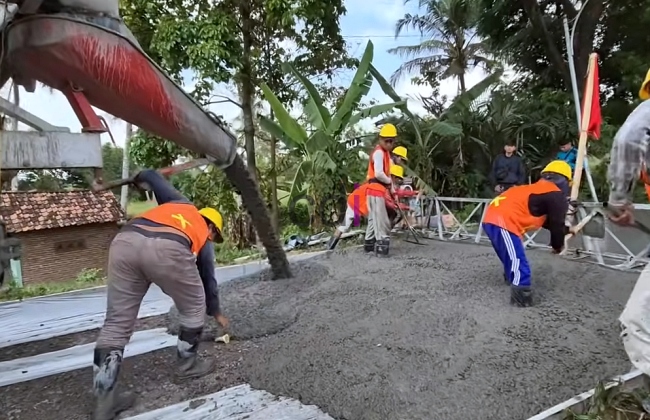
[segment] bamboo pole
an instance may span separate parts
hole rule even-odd
[[[578,146],[578,153],[573,178],[573,183],[571,193],[571,200],[576,200],[578,197],[586,153],[588,138],[588,129],[591,117],[591,110],[593,99],[594,71],[598,57],[596,53],[592,53],[589,57],[588,69],[586,86],[584,94],[584,104],[582,112],[580,134]]]

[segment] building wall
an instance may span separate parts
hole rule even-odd
[[[62,282],[74,280],[83,269],[97,268],[105,270],[108,257],[108,248],[111,241],[120,228],[114,223],[104,223],[20,233],[12,235],[22,241],[22,265],[23,283],[27,285],[39,283]]]

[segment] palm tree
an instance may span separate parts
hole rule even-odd
[[[488,57],[486,45],[476,38],[475,26],[479,12],[475,2],[471,0],[419,0],[419,7],[427,12],[423,15],[415,15],[407,14],[396,23],[396,39],[406,29],[410,28],[418,30],[424,40],[417,45],[401,46],[390,49],[389,53],[396,54],[409,61],[404,62],[391,77],[391,84],[395,85],[404,75],[416,72],[424,77],[431,76],[438,77],[442,80],[452,77],[458,79],[459,93],[464,93],[466,89],[465,75],[472,69],[478,66],[483,66],[488,70],[492,63]]]

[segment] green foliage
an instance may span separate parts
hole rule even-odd
[[[310,128],[305,129],[289,112],[268,85],[262,83],[262,90],[277,119],[277,123],[264,116],[259,116],[261,128],[280,140],[293,156],[299,157],[289,189],[289,202],[294,202],[303,197],[310,196],[316,214],[315,227],[319,229],[324,220],[329,220],[332,214],[344,210],[344,200],[352,182],[361,179],[360,173],[355,178],[349,168],[364,167],[359,154],[361,143],[358,139],[348,139],[345,135],[354,124],[366,118],[378,116],[406,104],[401,99],[393,103],[374,105],[363,109],[359,109],[363,97],[367,94],[374,79],[370,70],[373,53],[373,44],[369,41],[349,88],[345,92],[343,98],[333,113],[328,110],[321,95],[311,81],[300,72],[290,63],[285,63],[284,67],[287,72],[292,74],[303,87],[307,97],[303,111]]]
[[[0,290],[0,301],[17,300],[66,292],[104,285],[106,280],[101,269],[83,269],[75,279],[68,282],[58,283],[48,283],[29,285],[20,288],[15,282],[10,282],[6,288]]]
[[[480,66],[489,70],[495,63],[488,58],[487,45],[473,37],[473,31],[481,11],[476,1],[468,0],[420,0],[419,5],[426,12],[422,15],[406,15],[397,21],[396,28],[396,36],[400,35],[405,29],[411,28],[417,30],[425,40],[416,45],[402,46],[390,49],[389,52],[407,59],[391,77],[391,81],[394,85],[406,74],[415,72],[425,78],[433,76],[442,80],[449,78],[454,78],[458,80],[460,94],[467,90],[465,78],[469,70]]]
[[[91,187],[94,175],[92,170],[86,169],[56,169],[54,170],[45,170],[23,171],[20,174],[20,178],[18,184],[18,189],[22,191],[36,190],[39,191],[58,191],[76,189],[87,189]],[[106,143],[102,145],[103,175],[104,180],[122,179],[123,149],[119,147],[114,147],[111,143]],[[137,197],[140,194],[132,189],[129,194],[133,197]],[[113,190],[116,195],[120,194],[120,187]],[[135,167],[132,163],[131,168],[132,175],[135,171]]]

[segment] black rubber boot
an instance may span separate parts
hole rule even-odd
[[[365,240],[364,247],[364,252],[368,253],[370,252],[374,252],[375,250],[375,246],[376,240],[374,239],[370,240]]]
[[[211,373],[215,370],[215,365],[214,361],[201,358],[198,354],[198,350],[202,329],[186,329],[181,327],[178,338],[177,351],[177,355],[178,359],[177,363],[176,378],[180,380],[199,378]]]
[[[388,256],[389,252],[390,242],[390,238],[385,238],[387,239],[380,240],[376,242],[375,247],[375,252],[377,256],[384,257]]]
[[[93,386],[95,397],[95,404],[93,412],[93,420],[113,420],[122,412],[132,407],[135,402],[135,395],[131,392],[118,393],[117,388],[117,381],[122,361],[123,353],[122,349],[94,349],[94,377]]]
[[[338,243],[340,239],[340,237],[337,237],[333,235],[330,239],[327,245],[327,249],[330,250],[334,250]]]
[[[530,287],[525,287],[511,286],[511,304],[521,307],[529,307],[533,305],[532,291]]]

